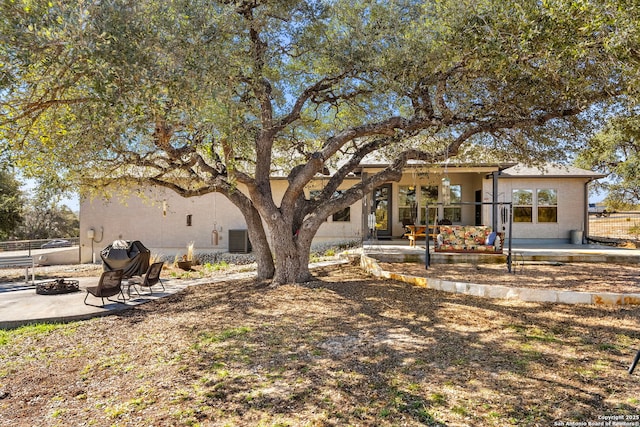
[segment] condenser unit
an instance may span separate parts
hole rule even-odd
[[[229,252],[234,253],[248,253],[252,251],[251,245],[248,234],[248,230],[244,229],[237,230],[228,230],[229,238]]]

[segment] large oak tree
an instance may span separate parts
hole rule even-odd
[[[356,202],[378,185],[400,179],[402,169],[411,158],[434,163],[476,146],[495,158],[561,160],[572,147],[574,136],[587,125],[594,105],[616,101],[635,87],[633,68],[637,58],[637,11],[620,1],[457,0],[417,1],[190,0],[30,1],[2,2],[0,37],[0,139],[6,151],[29,172],[62,185],[82,185],[84,192],[151,184],[167,187],[188,198],[216,191],[228,197],[244,215],[258,263],[258,276],[281,284],[309,279],[308,262],[311,240],[326,217]],[[368,154],[388,160],[389,166],[343,192],[334,191]],[[334,171],[321,192],[310,200],[304,199],[304,186],[327,167]],[[275,173],[289,177],[283,200],[274,200],[270,179]]]
[[[0,240],[4,240],[14,236],[15,229],[24,221],[23,210],[25,202],[24,196],[20,188],[21,182],[17,181],[11,172],[0,167]]]
[[[640,205],[640,117],[636,111],[612,117],[603,129],[588,140],[585,147],[580,151],[575,163],[581,167],[592,169],[607,175],[607,179],[602,181],[595,189],[604,191],[607,195],[605,201],[610,209],[624,209]]]

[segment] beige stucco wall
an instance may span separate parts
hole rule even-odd
[[[33,255],[37,264],[44,265],[66,265],[78,263],[79,257],[79,251],[77,247],[72,247],[70,248],[40,249],[33,252]]]
[[[233,229],[246,229],[245,222],[239,210],[224,197],[218,194],[210,194],[195,198],[186,199],[167,189],[157,188],[142,192],[142,196],[134,193],[124,199],[114,196],[110,201],[96,200],[82,200],[80,210],[81,262],[90,262],[94,253],[97,260],[102,249],[117,239],[139,240],[154,252],[169,256],[184,253],[188,244],[193,241],[197,251],[210,252],[228,250],[228,230]],[[510,202],[513,189],[555,188],[558,193],[558,223],[537,223],[534,216],[534,223],[514,223],[512,236],[516,239],[569,239],[571,230],[583,230],[585,199],[585,178],[499,178],[498,201]],[[314,242],[357,240],[362,239],[363,203],[359,201],[351,206],[350,221],[335,222],[330,218],[321,226]],[[461,185],[463,201],[475,201],[475,192],[481,189],[483,202],[492,202],[493,189],[489,171],[456,170],[448,173],[452,185]],[[392,184],[392,237],[404,234],[399,218],[398,195],[399,186],[426,185],[439,186],[444,175],[440,172],[416,174],[408,172],[400,182]],[[287,188],[287,181],[275,179],[272,183],[275,201],[279,201]],[[462,224],[475,224],[475,205],[463,206]],[[486,204],[482,209],[482,224],[492,225],[492,207]],[[305,188],[306,196],[311,191],[321,189],[325,183],[321,178]],[[346,181],[339,189],[346,189],[359,182],[358,177]],[[218,245],[214,244],[212,237],[214,225],[219,234]],[[95,229],[95,237],[93,241],[86,235],[89,229]],[[506,230],[509,224],[498,223],[499,228]],[[191,215],[192,225],[187,227],[187,215]],[[420,207],[425,202],[419,200]]]
[[[205,252],[228,251],[228,230],[233,229],[246,229],[246,224],[240,211],[230,201],[220,194],[209,194],[192,198],[183,198],[171,190],[160,188],[145,191],[133,192],[127,197],[114,196],[108,201],[98,199],[81,201],[80,210],[80,230],[81,262],[91,262],[94,258],[100,261],[100,251],[115,240],[139,240],[154,253],[170,256],[184,253],[188,244],[193,241],[196,251]],[[360,232],[361,202],[351,206],[351,222],[333,222],[330,217],[321,227],[314,241],[340,241],[359,238]],[[283,180],[274,180],[272,184],[275,200],[279,201],[284,193],[287,183]],[[214,244],[213,234],[214,226],[218,233],[218,245]],[[96,230],[93,242],[88,236],[88,229]],[[187,215],[191,215],[192,226],[187,226]],[[352,180],[345,183],[346,188],[358,181]]]
[[[581,178],[512,178],[499,180],[499,200],[511,201],[512,189],[532,189],[535,195],[537,189],[556,189],[558,202],[557,223],[537,223],[536,218],[536,210],[534,205],[533,223],[513,223],[513,239],[569,239],[571,230],[584,230],[584,210],[586,205],[585,194],[585,179]]]
[[[171,255],[185,252],[188,244],[193,241],[197,250],[227,250],[228,229],[246,229],[244,220],[238,209],[220,194],[209,194],[196,198],[184,198],[170,190],[158,188],[139,193],[134,192],[128,197],[115,196],[108,201],[98,199],[81,201],[80,214],[80,231],[81,257],[83,262],[91,261],[93,252],[98,261],[101,249],[118,239],[131,240],[139,240],[153,252]],[[215,223],[219,236],[218,245],[214,245],[212,238]],[[93,242],[87,236],[88,229],[95,229],[95,238]],[[192,226],[187,226],[187,215],[191,215]]]
[[[536,210],[534,204],[534,218],[532,223],[513,223],[512,235],[514,239],[554,239],[569,240],[571,230],[583,230],[584,226],[585,188],[585,178],[500,178],[497,198],[499,202],[512,202],[512,189],[530,189],[535,193],[537,189],[557,189],[558,205],[558,223],[538,223],[536,219]],[[493,190],[491,180],[486,180],[483,184],[483,202],[492,202]],[[486,224],[492,224],[492,207],[486,204],[483,208],[483,219]],[[508,227],[508,221],[503,223],[500,214],[498,220],[498,226],[501,231],[506,231]]]

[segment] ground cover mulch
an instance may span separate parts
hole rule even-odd
[[[35,281],[62,278],[99,276],[102,271],[102,265],[94,264],[76,264],[72,265],[36,266],[35,270]],[[25,268],[0,268],[0,283],[24,282],[25,276]],[[30,282],[32,276],[32,272],[29,268],[28,278]]]
[[[505,264],[432,264],[426,270],[424,263],[396,263],[378,262],[383,270],[420,277],[425,277],[460,282],[481,284],[569,291],[594,292],[640,293],[640,266],[635,264],[595,263],[514,263],[511,274]]]
[[[342,265],[313,270],[316,279],[306,284],[271,287],[268,283],[247,279],[194,286],[180,293],[113,316],[62,325],[25,327],[14,331],[0,331],[0,425],[121,426],[423,426],[546,426],[574,422],[597,422],[611,416],[636,419],[640,413],[640,376],[626,371],[640,344],[640,307],[573,306],[484,299],[441,292],[368,276],[358,266]]]
[[[244,265],[226,264],[222,266],[209,264],[197,264],[185,270],[178,267],[172,263],[166,263],[163,267],[162,278],[183,279],[194,279],[213,276],[226,275],[230,273],[236,272],[255,271],[255,264],[248,264]],[[99,277],[103,270],[102,264],[74,264],[66,265],[37,266],[35,269],[35,278],[36,282],[43,280],[62,278]],[[24,283],[24,268],[2,268],[0,271],[0,283]],[[29,281],[31,278],[31,271],[29,271]]]

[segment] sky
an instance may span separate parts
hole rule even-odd
[[[65,205],[75,212],[79,212],[79,195],[75,194],[68,197],[61,198],[60,204]],[[20,182],[23,182],[21,189],[30,196],[32,191],[35,187],[36,184],[34,180],[19,178]]]
[[[61,204],[68,206],[71,210],[75,212],[79,212],[79,198],[76,194],[76,196],[68,198],[65,198],[61,200]]]

